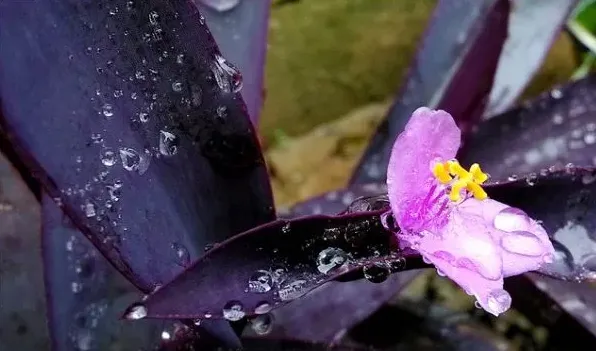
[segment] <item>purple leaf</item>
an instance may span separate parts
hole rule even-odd
[[[267,41],[268,23],[270,7],[270,0],[248,1],[193,0],[205,17],[207,24],[223,55],[231,62],[236,65],[242,74],[243,80],[243,86],[241,93],[246,104],[250,118],[257,127],[263,100],[263,81]],[[209,5],[214,3],[230,3],[232,7],[224,11],[219,10]]]
[[[243,317],[266,312],[273,307],[278,307],[305,294],[321,284],[347,274],[352,279],[362,275],[361,266],[371,265],[372,269],[367,269],[373,280],[382,280],[393,270],[403,270],[404,260],[411,252],[397,253],[393,235],[383,228],[380,221],[380,215],[384,210],[334,217],[319,216],[305,217],[289,221],[279,220],[254,229],[237,236],[217,246],[168,284],[153,293],[141,303],[131,306],[126,313],[126,318],[135,318],[139,309],[150,318],[225,318],[236,321]],[[416,268],[412,264],[407,268]]]
[[[159,339],[165,322],[153,321],[143,321],[136,323],[119,320],[119,314],[123,308],[139,297],[140,292],[120,275],[69,221],[46,194],[42,199],[44,263],[45,282],[52,340],[54,350],[103,350],[117,348],[131,349],[148,348]]]
[[[53,199],[63,205],[62,209],[103,254],[135,285],[146,293],[169,280],[202,253],[205,245],[222,240],[273,218],[272,200],[266,171],[253,128],[246,114],[246,108],[237,90],[240,83],[236,70],[220,56],[214,41],[194,5],[190,2],[161,0],[121,2],[116,0],[99,2],[11,2],[0,4],[0,95],[2,99],[2,132]]]
[[[512,175],[521,175],[539,171],[552,165],[561,167],[569,163],[581,166],[592,166],[596,164],[596,76],[591,76],[582,80],[551,90],[513,110],[493,118],[478,126],[478,130],[473,133],[461,153],[461,158],[464,163],[477,162],[495,179],[504,179]]]
[[[596,218],[592,215],[596,209],[596,168],[587,168],[568,167],[557,171],[548,171],[522,179],[489,185],[486,189],[492,199],[496,200],[524,210],[531,217],[541,221],[555,247],[556,253],[554,262],[543,266],[541,272],[560,279],[567,279],[576,281],[591,280],[596,280],[596,222]]]
[[[500,58],[496,76],[485,115],[490,116],[502,113],[512,106],[527,84],[539,68],[550,48],[558,36],[571,11],[579,0],[547,0],[545,1],[516,1],[510,14],[509,33]]]
[[[451,113],[465,133],[482,116],[487,98],[491,90],[499,56],[507,35],[507,27],[510,4],[508,0],[441,0],[438,5],[423,42],[410,70],[409,75],[387,117],[378,129],[353,176],[350,183],[384,182],[392,143],[397,135],[402,131],[412,112],[420,106],[443,109]]]

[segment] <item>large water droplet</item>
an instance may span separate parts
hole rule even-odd
[[[177,136],[170,132],[163,130],[160,131],[159,146],[159,150],[162,155],[167,156],[172,156],[176,154],[178,150],[178,145],[179,141]]]
[[[174,251],[179,264],[184,267],[188,266],[190,262],[190,255],[188,249],[183,245],[179,243],[173,243],[172,242],[171,247]]]
[[[258,303],[254,311],[255,314],[265,314],[271,311],[272,307],[268,302],[264,301],[263,301],[259,303]]]
[[[110,167],[114,165],[117,161],[116,154],[112,149],[107,148],[103,150],[102,150],[100,158],[103,165]]]
[[[345,266],[347,262],[347,255],[342,249],[330,247],[321,251],[318,256],[317,261],[317,268],[321,273],[326,274],[333,270],[338,270]]]
[[[544,253],[545,249],[540,239],[533,234],[529,232],[523,231],[517,231],[509,233],[503,236],[501,240],[501,246],[506,250],[513,253],[529,256],[539,256]]]
[[[488,295],[487,300],[487,306],[490,312],[496,315],[503,313],[509,309],[512,301],[511,297],[508,292],[502,289],[496,289],[491,291]]]
[[[266,270],[259,270],[250,277],[248,283],[248,288],[249,292],[254,293],[265,293],[271,290],[273,284],[273,280],[272,276],[270,272]]]
[[[242,304],[238,301],[229,301],[224,307],[222,311],[223,317],[228,320],[231,321],[238,321],[245,317],[245,313]]]
[[[216,55],[214,61],[212,69],[213,74],[217,84],[221,90],[228,93],[233,92],[235,93],[241,90],[242,86],[242,76],[239,70],[233,65],[220,55]]]
[[[364,278],[373,283],[380,283],[386,280],[389,274],[389,270],[387,266],[381,263],[374,263],[374,264],[366,266],[363,269]]]
[[[119,148],[119,152],[122,164],[124,169],[128,171],[136,171],[139,167],[140,157],[137,151],[131,148]]]
[[[202,3],[211,8],[217,11],[221,12],[228,11],[236,7],[240,2],[240,0],[200,0]]]
[[[258,335],[266,335],[270,333],[273,328],[273,318],[271,314],[262,314],[251,319],[250,324],[254,332]]]
[[[144,305],[140,304],[134,304],[128,308],[125,314],[125,318],[128,319],[132,320],[136,320],[144,318],[147,316],[147,309]]]
[[[494,227],[499,230],[506,232],[525,231],[529,229],[531,223],[529,217],[521,210],[517,208],[511,207],[507,207],[501,211],[495,216],[494,221]]]

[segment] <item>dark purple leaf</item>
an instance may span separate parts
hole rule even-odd
[[[223,316],[231,320],[265,312],[271,308],[280,306],[305,294],[321,284],[347,274],[350,280],[362,277],[362,266],[377,264],[370,272],[374,273],[374,280],[386,278],[390,271],[403,269],[404,259],[413,252],[397,253],[395,245],[395,237],[382,227],[379,216],[384,210],[334,217],[320,216],[304,217],[290,221],[280,220],[259,227],[230,239],[213,249],[171,282],[153,293],[140,304],[131,306],[126,313],[126,318],[135,318],[139,310],[151,318],[219,318]],[[416,268],[414,263],[407,268]]]
[[[131,283],[125,280],[69,221],[46,194],[42,200],[44,263],[45,282],[49,315],[49,323],[52,333],[53,350],[97,350],[120,349],[147,349],[159,340],[165,321],[144,321],[133,323],[119,319],[122,309],[139,297],[140,293]]]
[[[443,0],[439,3],[421,46],[397,99],[391,109],[387,118],[379,127],[352,178],[350,183],[384,182],[391,146],[396,137],[403,129],[413,111],[420,106],[444,109],[451,113],[458,121],[465,132],[482,116],[492,85],[499,57],[507,35],[507,28],[510,5],[509,0]]]
[[[477,162],[481,164],[484,170],[491,174],[493,179],[505,179],[513,174],[521,175],[539,171],[552,165],[561,167],[569,163],[581,166],[596,166],[596,76],[591,76],[582,80],[551,90],[513,110],[493,118],[478,126],[478,130],[473,133],[461,153],[461,158],[464,163]]]
[[[43,266],[41,258],[40,215],[36,198],[29,191],[23,181],[4,156],[0,154],[0,350],[47,350],[49,345],[48,332],[45,319],[46,309],[44,298],[43,275]]]
[[[194,5],[190,2],[158,0],[122,2],[114,0],[98,2],[7,2],[0,4],[0,59],[2,110],[2,131],[51,197],[63,205],[63,210],[104,255],[134,284],[146,292],[169,280],[203,252],[204,246],[248,229],[273,218],[272,202],[265,166],[244,103],[236,91],[239,85],[236,72],[220,55],[214,41]]]
[[[485,115],[490,116],[502,113],[512,106],[527,84],[539,68],[550,48],[558,36],[571,11],[579,0],[547,0],[545,1],[515,1],[512,7],[510,16],[508,36],[500,58],[497,71]]]
[[[592,215],[596,210],[596,168],[586,168],[566,167],[565,169],[551,172],[547,171],[534,176],[487,186],[487,191],[493,199],[522,209],[532,217],[541,221],[552,241],[556,251],[555,261],[542,267],[541,272],[557,278],[579,281],[586,280],[596,280],[596,217]]]
[[[222,53],[229,61],[236,65],[242,74],[243,80],[243,86],[241,93],[246,104],[250,118],[257,127],[263,100],[263,81],[267,40],[268,24],[270,5],[270,0],[249,1],[193,0],[206,18],[206,22]],[[230,4],[231,8],[223,7],[223,11],[213,7],[213,3]]]

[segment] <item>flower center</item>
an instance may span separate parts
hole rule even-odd
[[[487,198],[487,194],[481,186],[488,178],[488,175],[481,170],[480,166],[476,163],[472,165],[468,171],[461,166],[458,161],[453,160],[445,162],[439,162],[434,165],[432,169],[432,173],[439,182],[446,185],[450,185],[449,199],[454,202],[460,201],[462,189],[471,193],[476,199],[481,200]]]

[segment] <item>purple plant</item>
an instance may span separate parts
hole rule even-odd
[[[404,86],[345,190],[323,195],[296,206],[282,218],[276,218],[267,172],[255,131],[262,99],[262,80],[269,1],[108,0],[98,1],[11,1],[0,3],[0,145],[36,195],[43,209],[42,241],[47,308],[53,349],[58,350],[150,349],[183,350],[218,348],[274,349],[353,348],[343,337],[377,310],[430,263],[478,299],[480,306],[496,316],[513,305],[537,324],[551,327],[550,345],[561,345],[561,334],[593,342],[596,331],[596,296],[589,282],[596,278],[596,216],[596,175],[594,153],[596,142],[596,76],[555,89],[513,110],[488,118],[484,111],[502,112],[509,107],[534,73],[574,2],[562,1],[512,7],[509,0],[440,0]],[[549,27],[535,36],[533,22],[515,26],[528,8],[548,19]],[[455,331],[437,337],[457,345],[463,340],[485,350],[486,343]],[[420,105],[449,112],[429,112]]]

